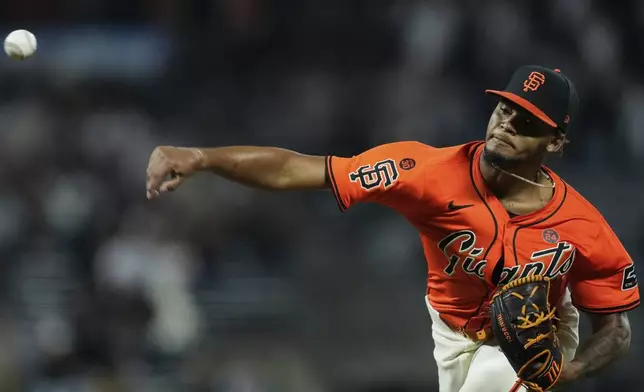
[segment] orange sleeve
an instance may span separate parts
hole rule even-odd
[[[427,180],[423,178],[424,163],[437,149],[418,142],[410,142],[406,141],[380,145],[350,158],[327,156],[327,175],[340,210],[344,211],[356,203],[365,202],[374,202],[386,205],[398,210],[404,209],[412,199],[419,199]]]
[[[586,247],[580,247],[571,272],[571,291],[574,305],[581,310],[594,313],[610,313],[627,311],[636,308],[640,303],[639,289],[633,261],[607,222],[602,218],[599,224],[598,233],[593,242]],[[587,249],[586,253],[581,249]]]

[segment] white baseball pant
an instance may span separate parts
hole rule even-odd
[[[432,322],[432,334],[435,345],[434,354],[438,369],[439,385],[439,392],[508,392],[517,380],[516,373],[500,349],[498,343],[494,340],[483,343],[473,341],[450,328],[440,317],[438,312],[430,304],[427,296],[426,302]],[[579,343],[579,312],[572,304],[569,290],[557,307],[560,320],[557,333],[560,340],[565,362],[572,360]],[[524,391],[525,387],[519,390]]]

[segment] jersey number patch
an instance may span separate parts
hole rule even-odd
[[[623,271],[622,291],[627,290],[634,288],[638,285],[637,278],[635,272],[635,268],[633,264],[629,266]]]
[[[380,161],[373,165],[365,165],[360,167],[355,171],[349,174],[351,182],[359,181],[362,188],[369,191],[382,186],[386,189],[395,183],[399,176],[395,162],[391,159]]]

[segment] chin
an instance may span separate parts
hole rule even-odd
[[[489,163],[494,164],[504,169],[508,169],[520,164],[521,160],[518,158],[508,153],[503,151],[499,148],[491,147],[486,143],[483,153],[483,158]]]

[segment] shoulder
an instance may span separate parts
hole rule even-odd
[[[345,174],[353,181],[357,178],[362,177],[366,179],[379,173],[385,173],[392,178],[392,181],[421,181],[418,183],[426,185],[434,180],[441,179],[448,175],[453,177],[456,173],[465,172],[469,169],[471,157],[479,143],[470,143],[461,145],[445,147],[435,147],[416,141],[398,141],[377,145],[349,158],[334,156],[327,156],[327,170],[337,176]]]
[[[564,220],[573,222],[579,225],[583,225],[584,230],[579,230],[596,239],[601,233],[606,231],[613,232],[609,224],[601,212],[586,198],[577,190],[563,179],[559,178],[559,182],[566,187],[566,192],[565,200],[562,206],[562,213]]]
[[[401,141],[377,145],[365,153],[373,153],[382,157],[389,156],[396,159],[412,158],[417,160],[421,163],[434,164],[448,163],[469,162],[471,156],[476,147],[481,142],[474,142],[453,146],[439,147],[433,146],[417,141]]]
[[[562,180],[567,189],[567,207],[576,215],[581,215],[594,223],[603,223],[605,220],[601,212],[588,200],[578,191],[568,183]]]

